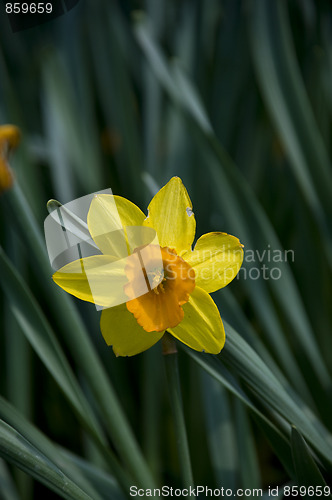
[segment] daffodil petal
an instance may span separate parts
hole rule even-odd
[[[129,312],[125,304],[123,304],[112,308],[103,310],[102,312],[100,325],[103,336],[107,344],[112,346],[116,356],[132,356],[140,353],[151,347],[163,336],[164,332],[146,332],[137,322],[133,314]]]
[[[12,187],[13,183],[14,177],[13,173],[7,161],[8,154],[10,150],[14,148],[18,145],[20,138],[20,131],[16,126],[12,125],[2,125],[0,128],[0,193]]]
[[[125,272],[126,259],[114,261],[111,257],[103,255],[96,255],[77,260],[70,263],[63,267],[52,276],[55,283],[69,293],[80,299],[90,302],[102,307],[110,307],[129,300],[124,291],[124,287],[128,282]]]
[[[144,225],[154,228],[157,233],[159,243],[161,247],[167,246],[176,250],[179,256],[185,251],[190,249],[195,235],[196,223],[192,208],[191,200],[180,178],[174,176],[154,197],[151,201],[148,208],[149,213],[148,218],[144,221]]]
[[[209,293],[211,293],[225,286],[233,280],[237,274],[243,262],[243,246],[237,238],[225,233],[214,232],[206,234],[199,238],[193,251],[186,252],[182,257],[194,269],[196,278],[196,285]]]
[[[146,216],[137,206],[128,200],[122,197],[105,194],[97,194],[92,200],[88,214],[87,220],[89,231],[93,239],[101,251],[105,255],[111,255],[123,258],[128,254],[128,249],[126,237],[126,226],[141,226]]]
[[[3,145],[6,144],[8,145],[9,149],[16,147],[19,143],[21,134],[19,128],[14,125],[10,125],[8,124],[6,125],[1,125],[0,128],[0,148],[2,149]]]
[[[180,324],[174,328],[167,330],[176,338],[194,350],[215,354],[219,353],[223,347],[225,342],[225,333],[222,321],[217,307],[209,294],[197,286],[191,294],[188,302],[183,305],[184,317]]]
[[[12,171],[7,162],[4,158],[2,158],[0,153],[0,193],[7,190],[12,187],[14,177]]]

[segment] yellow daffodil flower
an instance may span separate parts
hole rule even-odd
[[[8,164],[8,154],[10,150],[14,148],[18,145],[20,136],[19,130],[16,126],[10,125],[2,125],[0,128],[0,193],[6,191],[12,186],[13,182],[13,174]]]
[[[112,346],[116,356],[133,356],[151,347],[162,338],[166,330],[174,337],[195,350],[217,354],[223,348],[225,340],[225,332],[218,309],[209,294],[225,286],[237,275],[243,260],[243,247],[236,237],[220,232],[209,233],[199,238],[193,250],[191,248],[195,235],[196,224],[190,199],[181,179],[174,177],[157,193],[149,204],[147,217],[138,207],[123,197],[106,194],[96,195],[91,203],[87,218],[88,228],[92,238],[103,254],[84,258],[67,264],[53,275],[54,281],[65,290],[77,297],[107,307],[101,313],[101,330],[107,344]],[[108,219],[120,216],[122,226],[141,226],[154,229],[157,234],[159,245],[149,245],[146,249],[145,261],[150,261],[144,276],[154,284],[147,293],[142,294],[136,293],[138,278],[137,268],[130,259],[122,272],[125,276],[123,287],[128,300],[111,308],[104,289],[97,297],[91,291],[87,274],[91,268],[97,277],[97,282],[107,279],[107,274],[101,270],[106,262],[114,263],[114,249],[105,229],[103,237],[100,228]],[[161,254],[163,269],[152,266]]]

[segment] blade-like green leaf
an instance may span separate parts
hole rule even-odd
[[[262,341],[257,334],[230,290],[229,287],[225,287],[214,295],[214,300],[222,313],[222,317],[240,334],[257,353],[269,367],[284,387],[288,386],[290,388],[289,383],[281,371],[274,359],[269,352]]]
[[[272,410],[278,414],[290,424],[298,427],[318,453],[331,464],[332,460],[332,437],[313,413],[297,399],[292,398],[281,385],[269,369],[254,351],[250,347],[229,325],[225,323],[227,341],[221,355],[221,359],[241,378],[243,382],[256,396],[267,409]],[[260,417],[261,415],[247,397],[236,387],[236,383],[231,379],[219,374],[224,372],[223,368],[219,367],[220,361],[208,355],[198,355],[187,349],[188,354],[233,392]],[[263,419],[265,423],[268,419]]]
[[[96,191],[101,188],[100,159],[96,148],[91,147],[95,138],[96,130],[91,129],[86,121],[80,119],[82,111],[81,104],[77,102],[76,93],[76,87],[74,92],[68,68],[57,51],[49,50],[45,56],[41,69],[42,77],[42,86],[41,99],[46,137],[47,152],[50,165],[53,184],[57,196],[67,202],[75,197],[77,186],[76,178],[83,184],[86,190]]]
[[[301,486],[314,488],[317,486],[321,487],[321,490],[324,491],[324,487],[327,485],[318,467],[315,462],[305,441],[295,427],[292,427],[291,439],[292,453],[297,482],[299,487]],[[303,498],[312,498],[313,495],[303,495]],[[328,498],[331,498],[330,494]]]
[[[206,372],[202,370],[201,375],[202,395],[204,403],[204,409],[206,424],[207,436],[212,466],[217,486],[228,488],[235,491],[238,478],[239,478],[239,461],[233,417],[232,416],[227,394],[224,388]]]
[[[129,75],[132,69],[126,61],[118,34],[118,24],[125,26],[122,22],[122,14],[115,3],[113,6],[112,13],[96,4],[91,9],[91,21],[88,26],[88,35],[94,50],[93,62],[102,113],[108,128],[107,133],[115,138],[114,157],[118,167],[119,175],[126,190],[134,196],[139,197],[141,193],[142,148],[139,133],[138,115],[131,110],[135,107],[135,96],[132,80]],[[133,183],[128,183],[128,175],[133,179],[137,180]],[[108,60],[113,60],[112,67],[104,62]],[[131,63],[135,64],[134,58]]]
[[[69,500],[87,500],[92,498],[88,495],[76,485],[52,462],[37,449],[19,433],[0,419],[0,455],[6,460],[23,470],[58,494],[63,498]]]
[[[0,492],[2,496],[3,500],[20,500],[14,483],[11,477],[10,473],[6,464],[4,460],[0,458]]]
[[[40,452],[52,462],[60,469],[66,472],[67,476],[94,499],[99,499],[97,491],[93,487],[88,478],[78,470],[66,456],[62,456],[57,447],[35,426],[31,423],[9,403],[5,399],[0,396],[0,418],[13,428],[36,448]],[[115,481],[113,479],[114,490],[119,489]]]
[[[233,394],[248,407],[257,418],[258,423],[262,428],[273,449],[290,475],[292,475],[293,471],[290,448],[285,437],[288,430],[285,422],[280,419],[277,423],[278,427],[259,410],[242,389],[234,377],[216,357],[198,353],[180,344],[179,347],[186,351],[189,356],[194,359],[195,362]]]
[[[241,483],[244,488],[252,489],[261,487],[261,480],[258,459],[253,434],[246,410],[243,404],[237,399],[235,402],[235,419],[236,425],[240,465],[239,469],[241,477]]]
[[[147,458],[148,463],[157,479],[162,473],[160,450],[162,430],[162,406],[162,392],[159,390],[162,382],[162,367],[160,361],[160,345],[156,345],[143,354],[142,359],[142,372],[141,385],[143,393],[141,408],[142,407],[141,419],[142,421],[142,431],[144,447],[143,449]]]
[[[154,176],[160,172],[161,168],[158,152],[158,144],[161,125],[162,107],[162,90],[156,78],[149,65],[145,64],[143,77],[144,79],[144,85],[143,89],[144,95],[143,105],[145,118],[144,123],[144,151],[146,170],[149,175]],[[151,25],[153,26],[154,36],[158,39],[161,35],[164,22],[165,2],[155,2],[151,0],[147,2],[147,10],[151,19]],[[148,198],[146,201],[148,204]]]
[[[297,426],[316,450],[332,463],[332,437],[313,413],[305,405],[301,405],[299,401],[289,396],[285,390],[269,369],[259,357],[241,337],[226,323],[225,326],[227,341],[224,349],[220,358],[235,371],[249,388],[254,391],[260,400],[272,408],[291,424]]]
[[[259,81],[268,106],[290,158],[294,174],[316,219],[321,232],[322,239],[326,242],[326,253],[329,261],[332,266],[332,237],[329,223],[332,213],[331,209],[330,196],[332,189],[332,179],[330,171],[330,163],[307,97],[296,59],[287,16],[287,3],[273,1],[268,4],[263,0],[256,0],[252,4],[253,8],[249,17],[249,24],[253,54]]]
[[[60,456],[65,458],[67,463],[70,463],[76,474],[79,473],[80,477],[85,477],[93,487],[95,492],[94,495],[98,495],[101,499],[112,498],[112,500],[123,500],[128,497],[122,493],[114,479],[104,471],[96,467],[92,464],[75,455],[67,450],[59,447]],[[93,496],[94,500],[97,497]]]

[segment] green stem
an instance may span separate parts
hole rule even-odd
[[[190,486],[194,486],[187,435],[184,416],[179,374],[178,365],[178,356],[175,342],[171,336],[166,332],[162,340],[165,368],[173,416],[175,428],[175,432],[183,483],[186,488],[190,488]]]

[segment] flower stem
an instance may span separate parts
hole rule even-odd
[[[176,439],[181,470],[184,486],[188,488],[194,485],[193,477],[190,458],[188,442],[183,410],[183,405],[181,393],[178,365],[178,356],[175,341],[167,331],[162,339],[163,354],[166,374],[169,390],[171,404],[174,422]]]

